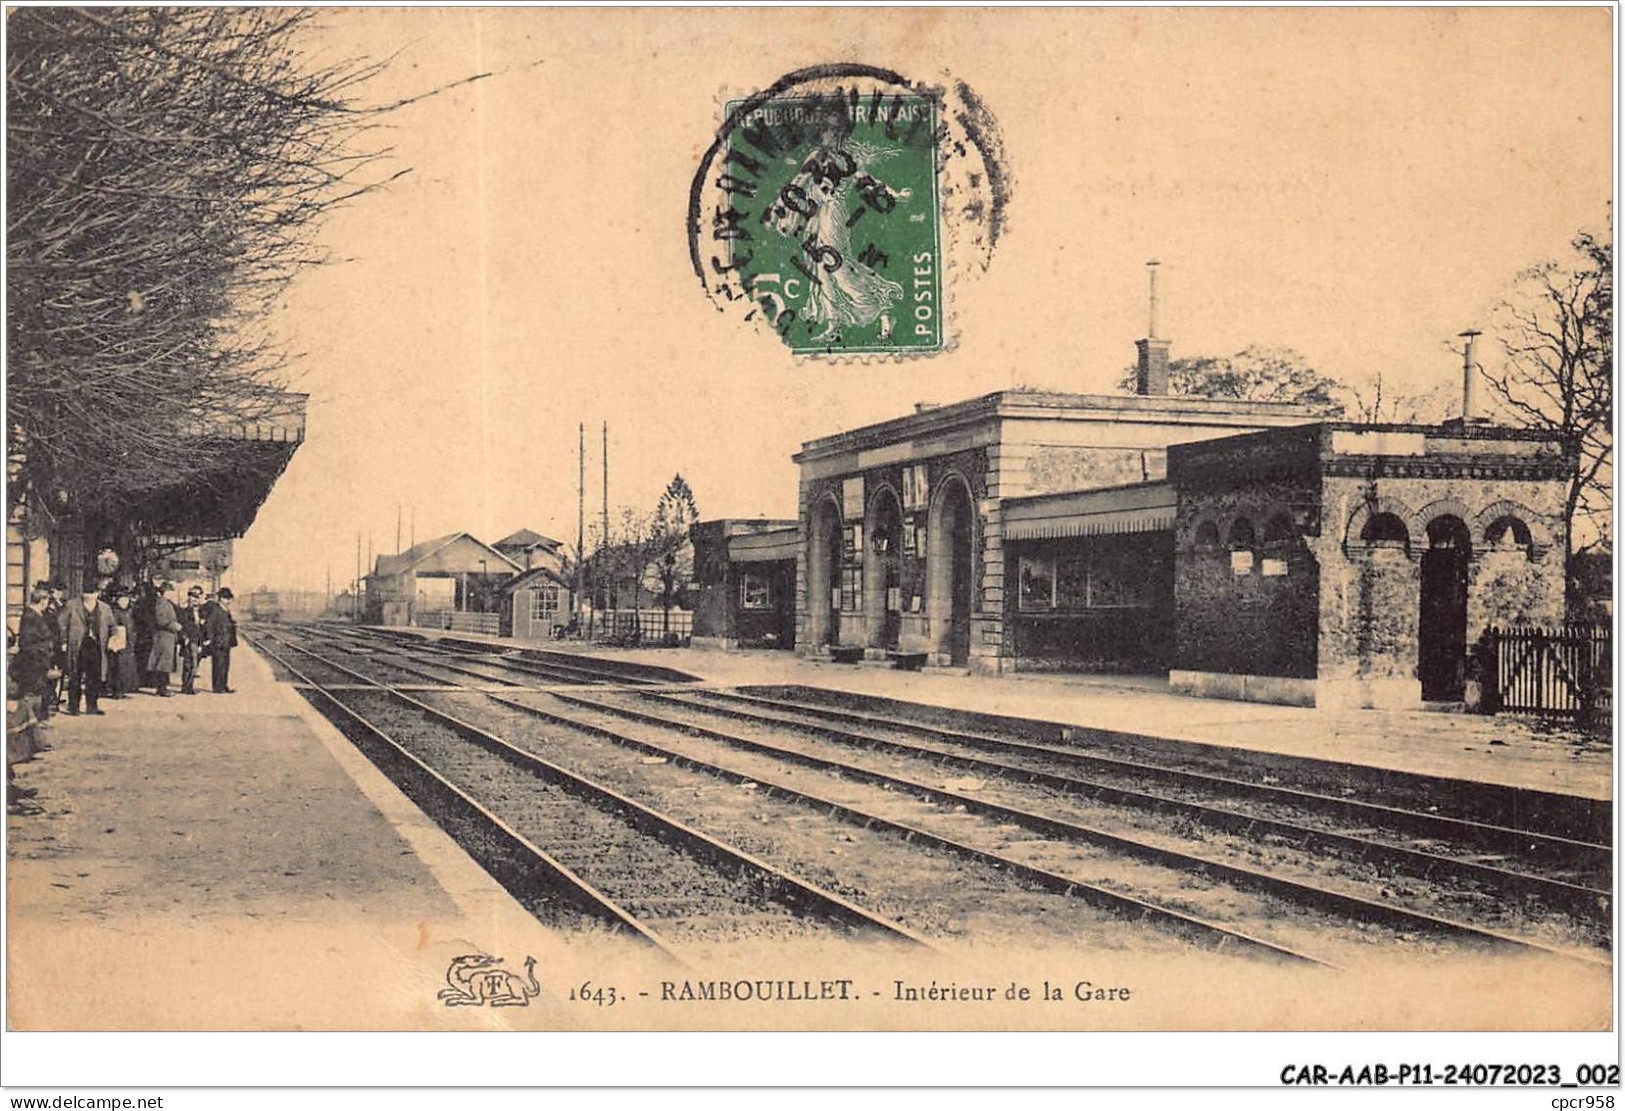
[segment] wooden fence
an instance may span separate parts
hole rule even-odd
[[[1497,712],[1524,713],[1592,722],[1607,721],[1612,711],[1612,652],[1610,627],[1572,624],[1558,629],[1534,627],[1489,627],[1480,643],[1486,709]]]
[[[418,610],[413,617],[413,625],[425,628],[477,633],[496,636],[500,633],[500,615],[495,613],[474,613],[470,612]]]
[[[668,635],[685,644],[692,636],[693,612],[673,607],[669,612],[658,608],[652,609],[595,611],[591,627],[594,639],[601,641],[628,641],[635,638],[646,644],[657,644]]]

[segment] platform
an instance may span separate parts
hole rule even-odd
[[[104,717],[58,715],[44,733],[53,749],[18,767],[18,783],[36,788],[42,815],[7,817],[9,1017],[18,1030],[194,1029],[377,1029],[529,1026],[526,1012],[468,1008],[448,1013],[435,999],[451,957],[476,951],[501,955],[512,965],[561,945],[459,849],[251,650],[241,649],[232,658],[236,694],[157,697],[148,692],[103,702]]]
[[[1608,740],[1505,715],[1485,716],[1429,711],[1332,710],[1198,698],[1171,693],[1164,677],[1021,674],[988,676],[934,669],[917,672],[807,660],[785,651],[676,648],[614,649],[541,640],[531,641],[412,629],[411,633],[548,650],[572,651],[680,669],[711,683],[731,685],[796,683],[990,714],[1006,715],[1209,744],[1601,799],[1612,799],[1612,747]]]

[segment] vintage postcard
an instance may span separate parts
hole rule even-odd
[[[49,1073],[74,1032],[1065,1032],[1103,1039],[1044,1083],[1593,1088],[1617,1085],[1612,701],[1614,17],[1612,8],[64,8],[20,5],[7,15],[8,785],[5,976],[9,1084],[154,1078],[165,1055]],[[348,1062],[360,1083],[431,1083],[433,1053]],[[977,1080],[969,1060],[886,1066],[897,1083]],[[687,1052],[683,1077],[763,1083],[769,1048],[724,1075]],[[260,1058],[231,1065],[239,1083],[330,1083],[332,1072],[273,1076]],[[432,1082],[535,1084],[514,1061]],[[781,1082],[868,1082],[798,1058]],[[1261,1034],[1219,1055],[1211,1038]],[[1185,1048],[1143,1057],[1160,1034]]]

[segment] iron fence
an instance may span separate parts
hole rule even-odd
[[[1611,629],[1605,626],[1570,625],[1555,629],[1536,627],[1489,627],[1480,643],[1486,708],[1497,712],[1524,713],[1589,722],[1608,720],[1612,711],[1612,658]]]

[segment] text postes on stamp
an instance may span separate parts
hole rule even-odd
[[[689,220],[691,261],[712,300],[772,328],[798,356],[926,355],[952,344],[947,318],[950,266],[975,260],[986,266],[1003,220],[1005,170],[998,164],[986,110],[960,85],[963,96],[909,82],[895,74],[865,66],[845,65],[798,70],[757,95],[727,101],[719,136],[703,159],[691,190]]]

